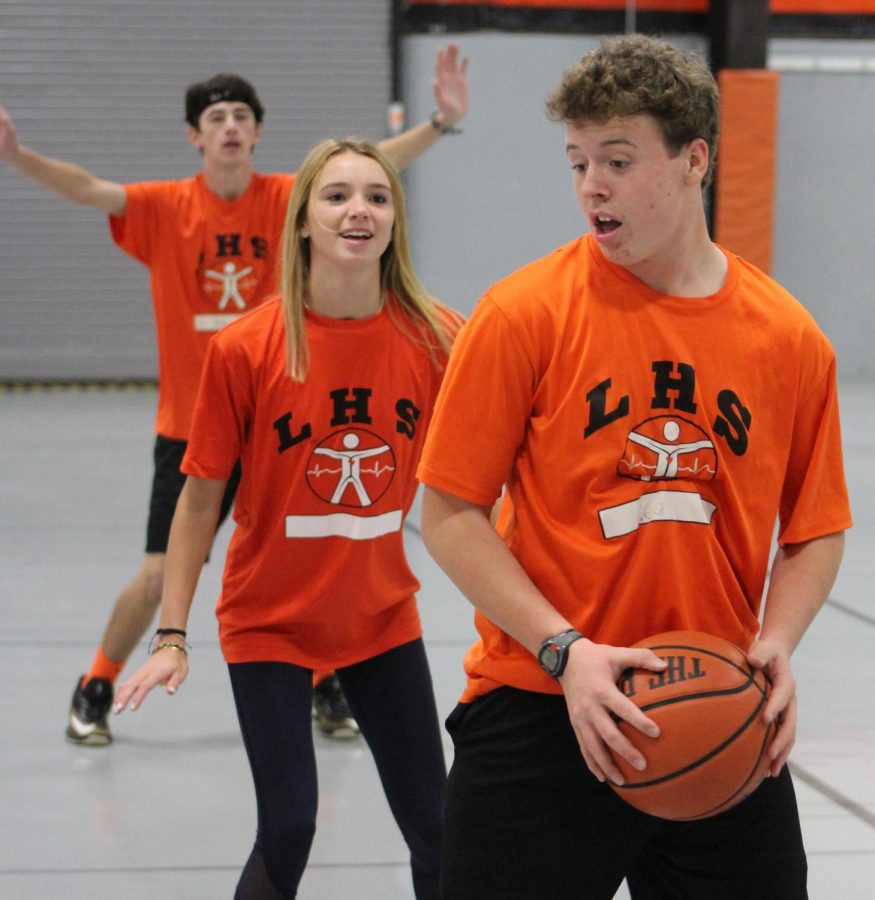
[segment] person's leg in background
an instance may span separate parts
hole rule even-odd
[[[315,670],[313,676],[313,718],[319,731],[327,737],[337,740],[352,740],[360,734],[358,725],[350,709],[335,671],[330,670]]]
[[[114,684],[132,651],[148,629],[160,602],[166,554],[162,553],[147,553],[137,576],[122,592],[117,599],[102,639],[89,671],[79,679],[73,695],[66,732],[67,741],[84,746],[106,746],[112,739],[106,717],[112,704]]]
[[[177,501],[186,477],[179,469],[186,447],[186,442],[170,440],[158,435],[154,447],[154,471],[147,528],[146,554],[138,574],[117,598],[89,671],[78,679],[72,698],[65,735],[68,741],[83,746],[106,746],[112,739],[107,719],[112,702],[115,683],[131,654],[146,634],[160,605],[169,532]],[[225,520],[232,507],[240,477],[239,462],[226,486],[217,527]]]

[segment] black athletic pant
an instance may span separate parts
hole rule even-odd
[[[275,900],[294,897],[308,858],[315,829],[318,790],[311,718],[312,670],[284,663],[265,662],[228,665],[243,738],[253,775],[258,811],[258,828],[255,845],[238,884],[236,900]],[[374,757],[389,805],[410,850],[414,887],[417,900],[437,900],[446,771],[431,680],[422,640],[417,640],[337,672],[345,696]]]
[[[805,900],[807,869],[792,781],[786,766],[778,778],[768,778],[741,804],[714,818],[690,822],[672,822],[648,816],[627,804],[588,771],[569,721],[564,698],[503,687],[471,703],[458,705],[446,722],[456,748],[448,783],[442,874],[443,900],[610,900],[626,876],[633,900]]]

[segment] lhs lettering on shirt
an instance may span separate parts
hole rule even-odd
[[[243,255],[243,236],[238,233],[215,234],[216,246],[215,256],[219,258],[230,257],[238,257]],[[251,236],[249,242],[252,256],[257,259],[266,259],[268,252],[268,241],[262,236]]]
[[[286,412],[273,422],[278,439],[277,452],[281,454],[307,441],[308,459],[304,476],[309,489],[324,505],[324,512],[316,514],[290,514],[285,517],[285,536],[297,539],[340,537],[352,540],[368,540],[400,531],[404,512],[399,508],[373,514],[369,509],[385,495],[394,479],[397,463],[392,443],[386,437],[364,426],[372,426],[371,405],[373,390],[366,387],[349,387],[329,391],[325,398],[325,417],[322,424],[324,432],[314,436],[314,425],[309,421],[294,427],[292,411]],[[395,431],[409,440],[415,438],[421,411],[412,400],[402,397],[395,402]]]
[[[370,412],[372,389],[363,387],[351,387],[330,391],[326,398],[326,413],[329,417],[328,424],[332,427],[347,425],[367,425],[372,423]],[[304,441],[311,439],[313,435],[312,425],[308,422],[293,427],[293,412],[286,412],[274,421],[273,426],[277,434],[278,440],[277,452],[281,454]],[[394,408],[396,416],[395,431],[410,440],[414,439],[421,412],[414,402],[407,398],[401,398],[396,401]]]
[[[698,410],[694,400],[695,388],[695,370],[693,366],[681,362],[676,365],[669,361],[656,361],[651,365],[654,376],[654,389],[651,401],[651,409],[673,409],[693,414]],[[717,406],[720,411],[712,426],[715,433],[726,442],[727,447],[737,456],[744,456],[748,447],[748,433],[752,419],[751,414],[734,391],[725,388],[717,394]],[[625,395],[614,401],[613,409],[609,409],[608,393],[612,386],[612,379],[606,379],[590,390],[586,396],[589,412],[589,419],[584,431],[584,438],[588,438],[609,424],[629,415],[629,396]]]
[[[199,332],[212,332],[217,331],[240,316],[257,294],[267,262],[269,247],[268,242],[263,236],[254,235],[245,242],[242,233],[220,233],[213,236],[214,244],[213,250],[201,253],[197,276],[200,282],[202,295],[210,306],[214,306],[216,311],[208,313],[197,313],[194,317],[194,329]],[[246,260],[238,262],[244,255]]]
[[[712,438],[694,419],[699,407],[695,400],[696,375],[694,367],[688,363],[661,360],[652,362],[653,388],[650,405],[657,414],[634,425],[628,432],[616,471],[619,476],[645,483],[696,482],[711,481],[717,476],[718,456]],[[709,524],[717,508],[695,491],[674,489],[667,484],[664,490],[646,492],[633,501],[598,511],[605,538],[615,538],[635,531],[643,525],[663,521]],[[752,415],[734,391],[726,387],[717,394],[716,403],[719,414],[712,424],[712,431],[736,457],[747,453]],[[629,395],[609,399],[612,380],[606,379],[592,388],[586,395],[589,413],[584,440],[611,424],[630,415]]]

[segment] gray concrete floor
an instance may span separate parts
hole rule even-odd
[[[0,641],[3,737],[0,766],[0,900],[111,900],[229,898],[254,834],[254,802],[225,669],[218,648],[213,610],[229,528],[224,528],[195,600],[190,631],[193,648],[191,677],[176,697],[154,696],[137,713],[112,720],[115,742],[109,749],[78,749],[63,740],[68,703],[76,678],[88,666],[114,597],[139,566],[150,473],[154,392],[143,391],[0,393],[0,604],[5,622]],[[846,459],[856,523],[849,536],[845,563],[831,597],[794,658],[801,702],[799,737],[793,758],[809,860],[811,900],[868,900],[875,895],[875,652],[875,549],[875,484],[869,464],[875,452],[875,385],[847,385],[842,391]],[[320,774],[320,808],[316,840],[299,896],[304,900],[406,900],[412,896],[404,846],[388,811],[364,743],[337,744],[316,736]],[[409,556],[423,583],[420,604],[441,715],[450,711],[463,685],[461,660],[473,634],[470,608],[428,557],[416,532],[407,531]]]

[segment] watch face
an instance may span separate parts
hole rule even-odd
[[[560,660],[560,656],[557,645],[550,643],[541,648],[540,659],[541,665],[548,673],[552,674],[558,666]]]

